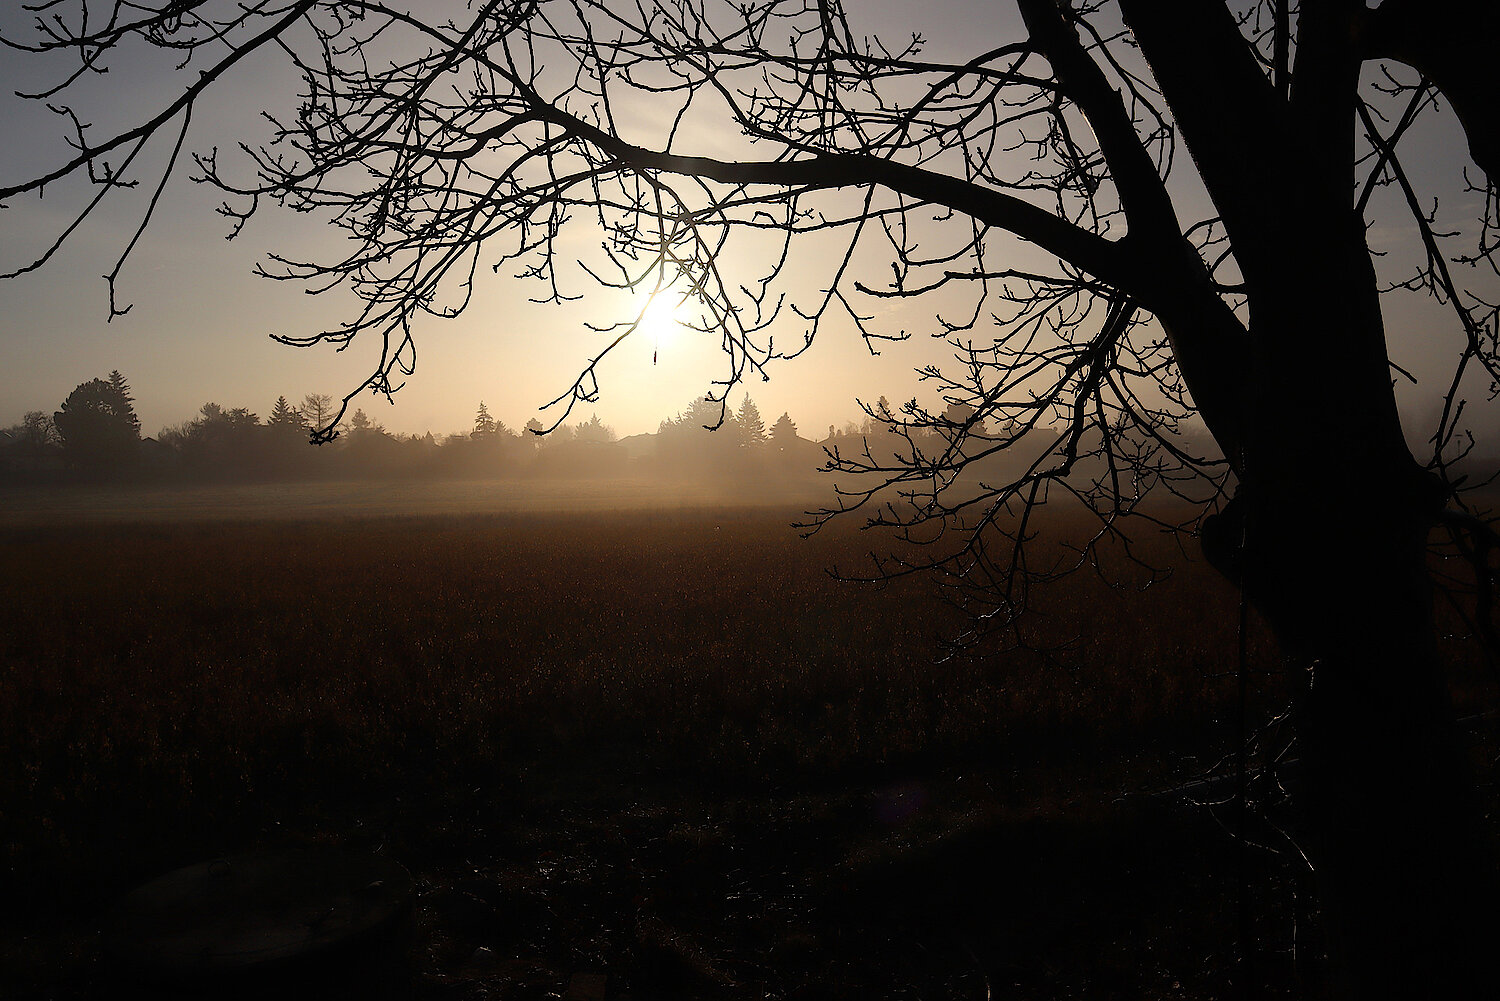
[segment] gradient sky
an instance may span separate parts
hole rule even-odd
[[[203,402],[247,407],[265,417],[279,394],[295,402],[310,391],[342,396],[369,374],[378,345],[356,343],[342,354],[324,346],[301,350],[274,344],[269,333],[304,334],[338,318],[348,303],[304,296],[297,285],[255,279],[251,268],[268,250],[291,248],[298,253],[330,236],[306,217],[265,211],[231,244],[211,191],[186,182],[184,171],[122,275],[121,295],[134,309],[109,323],[105,273],[128,241],[143,204],[139,198],[121,199],[98,214],[42,272],[0,283],[0,427],[31,410],[54,411],[75,384],[119,368],[132,384],[145,435],[192,417]],[[566,390],[598,340],[583,325],[618,320],[628,305],[590,294],[580,306],[558,308],[527,303],[536,288],[501,275],[489,277],[470,310],[457,321],[428,320],[417,332],[418,370],[391,405],[368,396],[359,405],[394,432],[466,432],[482,399],[496,417],[518,428],[546,401]],[[854,398],[908,398],[918,391],[912,368],[951,357],[944,343],[926,338],[935,303],[908,304],[888,321],[918,334],[908,343],[884,345],[878,358],[843,325],[827,326],[810,352],[731,395],[736,405],[747,388],[768,420],[787,410],[808,438],[858,416]],[[600,403],[575,415],[575,420],[595,412],[622,435],[654,430],[726,371],[715,339],[684,336],[636,340],[602,370]],[[922,30],[934,55],[972,54],[1020,33],[1012,9],[975,0],[944,5],[862,1],[851,9],[890,38]],[[1387,307],[1393,355],[1425,384],[1420,395],[1404,390],[1412,408],[1431,409],[1430,388],[1443,388],[1457,335],[1443,311],[1409,297]],[[225,79],[195,121],[189,148],[227,147],[256,132],[255,110],[287,93],[286,74],[264,59]],[[0,123],[9,141],[0,145],[0,180],[13,181],[63,157],[61,120],[37,106],[0,96]],[[136,108],[154,106],[170,91],[128,62],[72,103],[104,134]],[[73,204],[65,188],[40,202],[18,200],[0,216],[0,265],[10,268],[43,247]],[[1464,151],[1449,123],[1437,121],[1418,140],[1433,157],[1423,179],[1447,193],[1445,216],[1462,220],[1469,196],[1455,194]],[[0,61],[0,83],[6,94],[56,77],[10,54]],[[1411,227],[1394,214],[1371,234],[1376,247],[1408,244]],[[1201,200],[1184,192],[1184,222],[1201,215]],[[0,28],[14,33],[20,15],[9,5],[0,15]],[[1393,276],[1405,273],[1410,261],[1396,256],[1380,263]]]

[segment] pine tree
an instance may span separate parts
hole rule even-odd
[[[118,406],[128,418],[135,437],[139,438],[140,422],[133,408],[134,398],[131,394],[129,385],[119,370],[112,370],[107,380],[111,388],[118,396]]]
[[[267,426],[280,429],[294,430],[302,430],[306,428],[306,420],[298,410],[290,405],[284,396],[279,396],[267,422]]]
[[[723,404],[707,396],[695,398],[680,416],[678,422],[684,429],[693,430],[704,428],[715,428],[721,426],[732,414],[726,413]]]
[[[613,428],[603,423],[595,413],[588,421],[582,422],[576,426],[574,434],[575,440],[583,442],[606,443],[615,441],[617,436]]]
[[[485,403],[481,401],[476,415],[472,437],[476,439],[481,439],[493,436],[497,433],[498,428]]]
[[[747,392],[737,415],[737,420],[742,444],[747,447],[754,448],[764,444],[767,436],[765,426],[759,411]]]
[[[797,437],[797,426],[790,418],[788,413],[784,412],[774,423],[770,431],[770,440],[779,448],[784,449],[793,443]]]

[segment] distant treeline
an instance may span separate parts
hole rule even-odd
[[[703,397],[661,422],[657,432],[621,439],[597,417],[548,430],[535,418],[518,432],[493,417],[481,401],[470,432],[443,436],[391,433],[358,408],[338,426],[336,439],[324,445],[310,445],[310,433],[333,422],[339,407],[329,395],[309,394],[297,405],[279,397],[265,420],[247,408],[205,403],[196,418],[161,430],[155,437],[142,437],[128,381],[117,371],[78,385],[54,414],[34,410],[0,434],[0,480],[17,483],[117,480],[148,481],[276,481],[297,479],[545,476],[550,477],[807,478],[827,462],[827,449],[849,446],[866,435],[888,434],[872,416],[809,442],[786,412],[768,425],[747,393],[737,409]]]

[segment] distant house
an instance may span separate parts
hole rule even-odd
[[[641,433],[619,439],[618,446],[625,454],[632,461],[647,457],[655,456],[658,451],[658,435],[650,433]]]

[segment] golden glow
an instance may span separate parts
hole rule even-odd
[[[649,342],[654,350],[672,346],[683,331],[683,297],[669,290],[662,290],[649,298],[641,313],[638,330]]]

